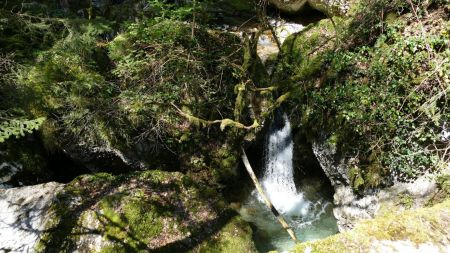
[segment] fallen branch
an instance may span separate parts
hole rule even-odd
[[[247,171],[252,179],[255,186],[257,190],[262,197],[264,201],[267,206],[275,216],[281,225],[288,233],[295,243],[297,240],[296,236],[291,228],[285,220],[283,216],[278,212],[269,199],[265,194],[263,189],[258,180],[255,174],[252,169],[248,159],[246,155],[245,151],[241,146],[242,156],[241,154],[242,159]]]

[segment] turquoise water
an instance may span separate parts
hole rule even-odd
[[[260,180],[263,190],[274,206],[284,217],[296,234],[298,241],[306,241],[323,238],[334,234],[338,232],[336,221],[333,215],[333,206],[331,199],[330,185],[323,178],[307,177],[305,172],[299,181],[295,183],[293,160],[294,145],[291,127],[288,116],[278,109],[266,135],[263,159],[264,159],[263,174]],[[275,250],[282,252],[290,249],[294,246],[294,242],[278,222],[267,206],[264,205],[261,197],[257,191],[253,190],[244,200],[240,212],[243,218],[254,225],[254,240],[259,252],[265,252]]]
[[[282,214],[294,231],[299,241],[303,242],[323,238],[338,233],[336,221],[332,212],[333,206],[330,197],[321,195],[322,185],[313,179],[302,180],[297,199],[291,201],[301,204],[299,204],[289,212]],[[240,209],[240,213],[244,219],[252,224],[254,228],[253,238],[257,247],[260,252],[266,252],[272,250],[276,250],[280,252],[286,251],[292,249],[295,245],[288,233],[284,230],[270,211],[261,201],[256,191],[252,191],[244,202]]]

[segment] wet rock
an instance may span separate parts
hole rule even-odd
[[[0,189],[0,252],[33,252],[34,246],[45,230],[45,225],[51,217],[50,206],[54,202],[56,194],[62,190],[62,184],[54,183],[48,183],[39,185],[7,189]]]
[[[353,190],[349,187],[345,186],[337,186],[334,196],[334,201],[335,207],[333,210],[334,215],[337,220],[338,227],[341,232],[352,229],[357,222],[364,219],[368,219],[373,218],[376,212],[379,208],[378,198],[374,195],[371,195],[360,198],[354,194]]]

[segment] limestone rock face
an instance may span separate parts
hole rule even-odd
[[[0,189],[0,252],[32,252],[36,243],[45,229],[45,225],[52,215],[49,211],[51,205],[55,199],[56,194],[62,190],[63,185],[58,183],[48,183],[39,185],[7,189]]]
[[[324,13],[328,16],[342,15],[346,13],[350,9],[350,5],[348,0],[309,0],[308,3],[309,3],[311,7]]]
[[[351,229],[362,220],[371,219],[392,208],[397,209],[419,208],[424,206],[427,202],[438,191],[435,175],[425,175],[411,182],[400,182],[394,181],[391,187],[374,190],[367,190],[358,194],[354,192],[354,183],[352,179],[351,170],[356,162],[351,159],[349,155],[342,154],[331,137],[325,138],[319,137],[314,140],[312,144],[312,149],[322,169],[330,181],[335,190],[334,199],[335,208],[333,212],[338,222],[338,227],[340,231],[346,231]]]
[[[312,148],[314,153],[324,172],[327,176],[331,182],[332,186],[336,188],[341,185],[350,185],[349,174],[349,165],[351,161],[345,159],[343,155],[340,155],[338,150],[334,143],[328,140],[321,138],[317,138],[312,144]]]
[[[423,176],[410,183],[403,183],[397,182],[391,187],[380,190],[377,192],[367,192],[364,196],[360,197],[354,194],[353,190],[348,186],[341,185],[335,188],[334,201],[335,207],[333,211],[335,216],[338,221],[338,227],[340,231],[344,231],[352,229],[361,220],[374,218],[376,216],[394,209],[398,210],[424,207],[427,201],[431,198],[438,192],[437,185],[433,177],[427,176]]]
[[[292,14],[300,11],[308,4],[313,8],[322,12],[329,16],[342,15],[348,11],[349,7],[349,1],[345,0],[269,0],[270,3],[280,10],[284,12]]]

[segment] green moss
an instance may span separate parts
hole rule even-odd
[[[434,72],[438,63],[442,63],[442,69],[448,69],[447,63],[444,59],[448,58],[448,34],[446,30],[447,16],[442,14],[445,8],[442,4],[434,3],[434,9],[428,9],[429,15],[419,15],[423,21],[418,22],[409,11],[411,11],[404,1],[364,1],[357,15],[351,16],[344,20],[335,19],[335,28],[329,19],[307,27],[301,32],[292,36],[284,43],[280,63],[275,74],[274,80],[280,80],[280,93],[291,92],[290,98],[284,103],[293,116],[292,124],[300,126],[311,143],[324,133],[329,134],[337,131],[342,141],[337,145],[336,158],[351,157],[359,168],[361,177],[354,177],[354,187],[367,189],[381,187],[390,183],[394,175],[402,175],[401,179],[415,179],[425,170],[431,171],[436,169],[439,160],[447,160],[447,158],[427,147],[433,143],[442,143],[439,139],[439,122],[443,122],[450,108],[437,101],[439,86],[448,79],[445,75],[437,76]],[[426,83],[430,88],[427,92],[416,88]],[[427,11],[424,6],[419,6],[418,13]],[[388,13],[405,13],[397,18]],[[431,23],[424,31],[421,25],[427,22]],[[386,20],[380,20],[380,15],[384,11]],[[416,112],[422,112],[417,116],[412,116]],[[428,78],[435,74],[436,79]],[[420,35],[415,31],[422,30]]]
[[[431,206],[444,201],[448,199],[450,199],[450,174],[444,174],[437,177],[436,181],[438,189],[438,192],[430,198],[427,204],[427,206]]]
[[[365,181],[361,174],[361,172],[359,168],[355,166],[350,169],[349,172],[348,171],[350,181],[354,190],[355,191],[359,191],[363,189]]]
[[[365,188],[375,188],[379,186],[382,182],[383,178],[385,177],[386,171],[384,167],[377,161],[372,161],[372,162],[368,167],[365,172],[364,176],[365,182]]]
[[[243,109],[244,111],[245,103],[246,87],[245,83],[241,83],[237,85],[236,85],[234,89],[235,94],[237,95],[236,97],[234,109],[234,120],[236,121],[240,121],[241,116]]]
[[[357,225],[353,230],[339,234],[320,240],[298,244],[295,248],[293,252],[303,253],[307,248],[311,248],[311,252],[317,253],[336,252],[369,252],[373,241],[376,240],[407,240],[417,244],[424,243],[430,243],[439,245],[446,240],[448,227],[450,226],[450,219],[448,215],[448,211],[450,207],[450,199],[440,204],[431,207],[401,212],[389,212],[383,216],[370,220],[364,221]]]
[[[166,210],[153,204],[149,200],[147,195],[142,191],[137,191],[130,196],[123,193],[116,194],[105,198],[101,200],[99,212],[95,214],[102,225],[103,235],[106,239],[114,241],[122,241],[126,242],[126,246],[119,244],[102,250],[102,252],[115,252],[123,250],[130,250],[138,252],[144,249],[148,240],[157,236],[163,232],[163,223],[164,217],[170,217],[170,210]],[[153,200],[158,202],[158,199]]]
[[[275,73],[278,75],[283,75],[287,76],[284,71],[289,70],[292,75],[290,78],[294,80],[301,80],[313,76],[317,76],[321,69],[322,65],[326,59],[326,52],[327,52],[333,49],[334,41],[336,31],[332,23],[329,19],[326,19],[314,24],[307,26],[302,32],[289,36],[283,44],[281,52],[282,57],[280,61],[281,65],[277,66],[279,73]]]
[[[251,235],[252,231],[249,225],[239,217],[234,217],[216,234],[212,236],[212,238],[201,244],[190,252],[193,253],[208,253],[213,252],[222,253],[253,252],[257,252],[255,247],[252,241]]]
[[[405,193],[406,194],[401,194],[397,197],[399,197],[398,203],[403,206],[407,209],[409,209],[414,206],[414,201],[413,197],[409,194]]]
[[[438,188],[443,191],[449,196],[450,196],[450,174],[444,174],[446,175],[441,175],[437,178],[436,182],[437,181]]]
[[[235,217],[226,204],[219,194],[217,189],[204,182],[200,182],[179,172],[147,171],[125,175],[115,176],[104,173],[82,176],[67,185],[52,208],[54,219],[50,221],[37,247],[37,252],[43,252],[47,250],[64,251],[72,251],[76,249],[83,251],[91,251],[84,243],[91,232],[102,237],[101,244],[96,246],[101,248],[101,252],[146,252],[154,250],[158,252],[178,252],[198,248],[200,252],[208,252],[199,249],[216,246],[221,249],[240,252],[251,252],[253,244],[251,240],[251,230],[247,223]],[[195,241],[199,241],[211,246],[196,247]]]
[[[340,137],[338,133],[334,133],[327,139],[326,143],[331,147],[335,148],[337,147],[339,143]]]

